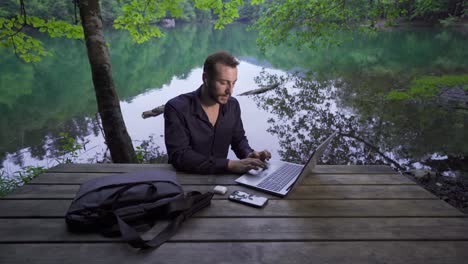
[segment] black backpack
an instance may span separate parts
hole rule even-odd
[[[106,236],[116,236],[121,235],[124,241],[136,248],[156,248],[173,236],[184,220],[196,212],[210,204],[213,193],[209,192],[202,194],[195,191],[185,194],[181,186],[177,181],[175,172],[164,170],[143,170],[129,173],[115,175],[93,179],[82,184],[67,212],[65,217],[68,229],[72,232],[98,232]],[[171,220],[170,224],[150,241],[144,241],[139,234],[150,229],[159,219],[167,219]]]

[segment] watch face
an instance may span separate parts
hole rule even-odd
[[[261,207],[262,206],[266,203],[268,199],[266,197],[262,197],[251,194],[241,191],[234,191],[230,196],[229,198],[232,200],[235,200],[240,202],[257,206]]]

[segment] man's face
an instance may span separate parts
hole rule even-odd
[[[206,76],[209,94],[211,99],[216,102],[220,104],[226,104],[229,98],[233,92],[234,86],[237,80],[237,67],[232,67],[222,64],[216,63],[215,67],[217,75],[210,79],[210,76]]]

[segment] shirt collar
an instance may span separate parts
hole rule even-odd
[[[192,95],[192,112],[193,114],[199,116],[201,119],[204,115],[204,111],[201,105],[200,99],[201,91],[201,85],[198,89],[191,93]]]
[[[192,112],[193,114],[199,116],[201,119],[204,115],[205,117],[205,113],[201,105],[201,104],[200,100],[202,87],[204,85],[201,85],[198,89],[191,93],[192,95]],[[227,110],[227,105],[229,104],[229,100],[228,103],[225,105],[220,105],[221,111],[220,111],[223,116],[226,114]]]

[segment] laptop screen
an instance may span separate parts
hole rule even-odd
[[[330,136],[315,149],[304,166],[300,174],[293,183],[289,186],[287,190],[290,191],[297,183],[299,186],[304,177],[314,169],[317,163],[317,159],[322,155],[332,140],[338,133],[339,132],[333,132]]]

